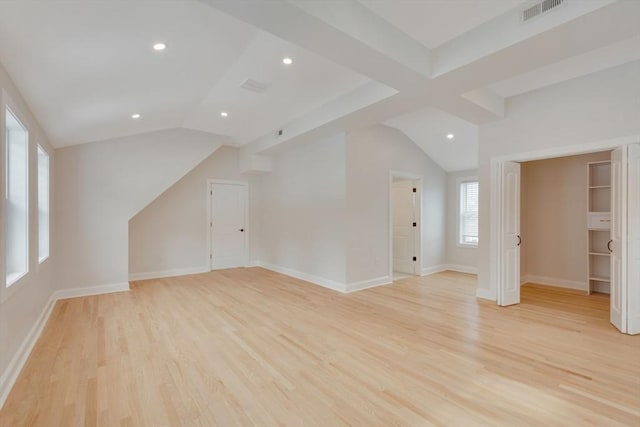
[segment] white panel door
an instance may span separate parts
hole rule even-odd
[[[627,298],[628,317],[627,328],[627,333],[632,334],[640,334],[640,144],[630,144],[628,148],[628,188],[627,192],[628,214],[628,254],[627,252],[628,264],[627,283],[628,287]]]
[[[502,221],[501,262],[500,283],[498,299],[499,305],[505,306],[520,303],[520,246],[521,242],[520,233],[520,164],[513,162],[504,162],[502,169],[502,204],[501,208]]]
[[[627,328],[626,295],[626,271],[626,253],[627,249],[626,228],[626,217],[627,209],[626,205],[627,177],[627,145],[613,150],[611,161],[611,192],[612,196],[611,203],[611,238],[609,244],[611,268],[610,299],[610,320],[613,325],[622,332],[626,332]]]
[[[415,274],[413,257],[417,255],[414,253],[415,243],[415,228],[413,227],[414,217],[414,209],[415,199],[413,189],[413,183],[410,181],[402,181],[398,182],[394,182],[392,188],[393,241],[393,270],[399,272],[410,274]]]
[[[246,238],[246,226],[245,222],[247,193],[246,186],[241,185],[213,183],[211,187],[211,222],[210,226],[211,232],[211,269],[219,269],[239,267],[246,265],[246,253],[247,249]]]

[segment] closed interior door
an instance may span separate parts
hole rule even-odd
[[[520,246],[521,242],[520,231],[520,163],[506,162],[503,164],[502,183],[503,190],[502,209],[502,222],[503,228],[501,266],[501,284],[497,302],[503,306],[520,303]]]
[[[211,269],[220,269],[244,266],[246,262],[246,199],[247,193],[246,186],[233,184],[216,184],[211,184],[211,220],[210,224],[211,232]]]
[[[414,219],[415,194],[413,191],[413,182],[408,180],[394,182],[392,186],[392,204],[393,226],[393,271],[410,274],[414,274],[414,266],[415,262],[413,261],[415,244],[415,229],[413,225]]]

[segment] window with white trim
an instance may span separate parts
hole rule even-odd
[[[459,244],[467,246],[478,246],[479,191],[479,185],[478,181],[462,181],[459,187],[460,198],[459,227]]]
[[[41,263],[49,257],[50,251],[50,164],[49,155],[39,144],[37,148],[38,170],[38,240],[39,238],[38,253],[39,263]]]
[[[6,237],[5,242],[6,248],[6,274],[5,283],[8,288],[28,272],[28,189],[28,130],[7,107],[5,114],[5,125],[6,129],[5,148],[6,167],[5,172],[5,200],[6,204],[5,227]]]

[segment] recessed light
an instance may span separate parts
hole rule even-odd
[[[282,59],[283,64],[288,65],[292,65],[293,63],[293,59],[289,57],[286,57]]]
[[[136,119],[140,118],[141,116],[140,114],[136,113],[134,114],[133,115],[132,113],[131,118]]]
[[[450,133],[446,135],[447,139],[451,140],[454,139],[455,135],[451,133]]]
[[[220,116],[223,117],[228,117],[228,113],[224,111],[220,113]]]
[[[153,45],[153,49],[157,51],[161,51],[166,49],[166,44],[164,43],[157,43]]]

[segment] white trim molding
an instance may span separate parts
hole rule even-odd
[[[476,297],[480,299],[490,300],[491,301],[496,302],[496,297],[494,293],[489,289],[479,288],[477,288],[476,293]]]
[[[263,268],[291,277],[330,289],[336,291],[343,293],[347,292],[345,284],[329,279],[298,271],[289,268],[276,265],[262,261],[256,261],[251,264]]]
[[[44,328],[56,303],[56,300],[53,294],[45,305],[41,313],[9,363],[5,371],[0,377],[0,408],[1,410],[11,390],[28,359]]]
[[[478,268],[474,266],[469,266],[454,264],[447,264],[443,266],[447,269],[446,270],[458,272],[468,274],[478,274]]]
[[[377,278],[356,282],[346,284],[345,288],[345,292],[348,293],[362,290],[375,287],[392,284],[394,280],[388,276],[383,276]]]
[[[447,268],[446,264],[442,264],[440,265],[433,266],[429,267],[426,267],[421,270],[421,276],[426,276],[442,272],[447,270]]]
[[[588,283],[585,281],[575,281],[569,280],[550,277],[533,275],[528,275],[521,277],[521,286],[528,283],[546,286],[556,287],[570,289],[579,290],[587,292],[588,290]]]
[[[47,323],[57,301],[71,298],[105,294],[125,291],[129,291],[129,282],[119,283],[90,287],[58,290],[53,292],[38,318],[12,358],[6,369],[0,376],[0,408],[1,410],[19,375],[27,361],[32,351]]]
[[[209,272],[209,268],[206,266],[197,266],[199,267],[182,268],[151,272],[131,273],[129,275],[129,281],[133,281],[155,279],[196,274],[200,274]]]

